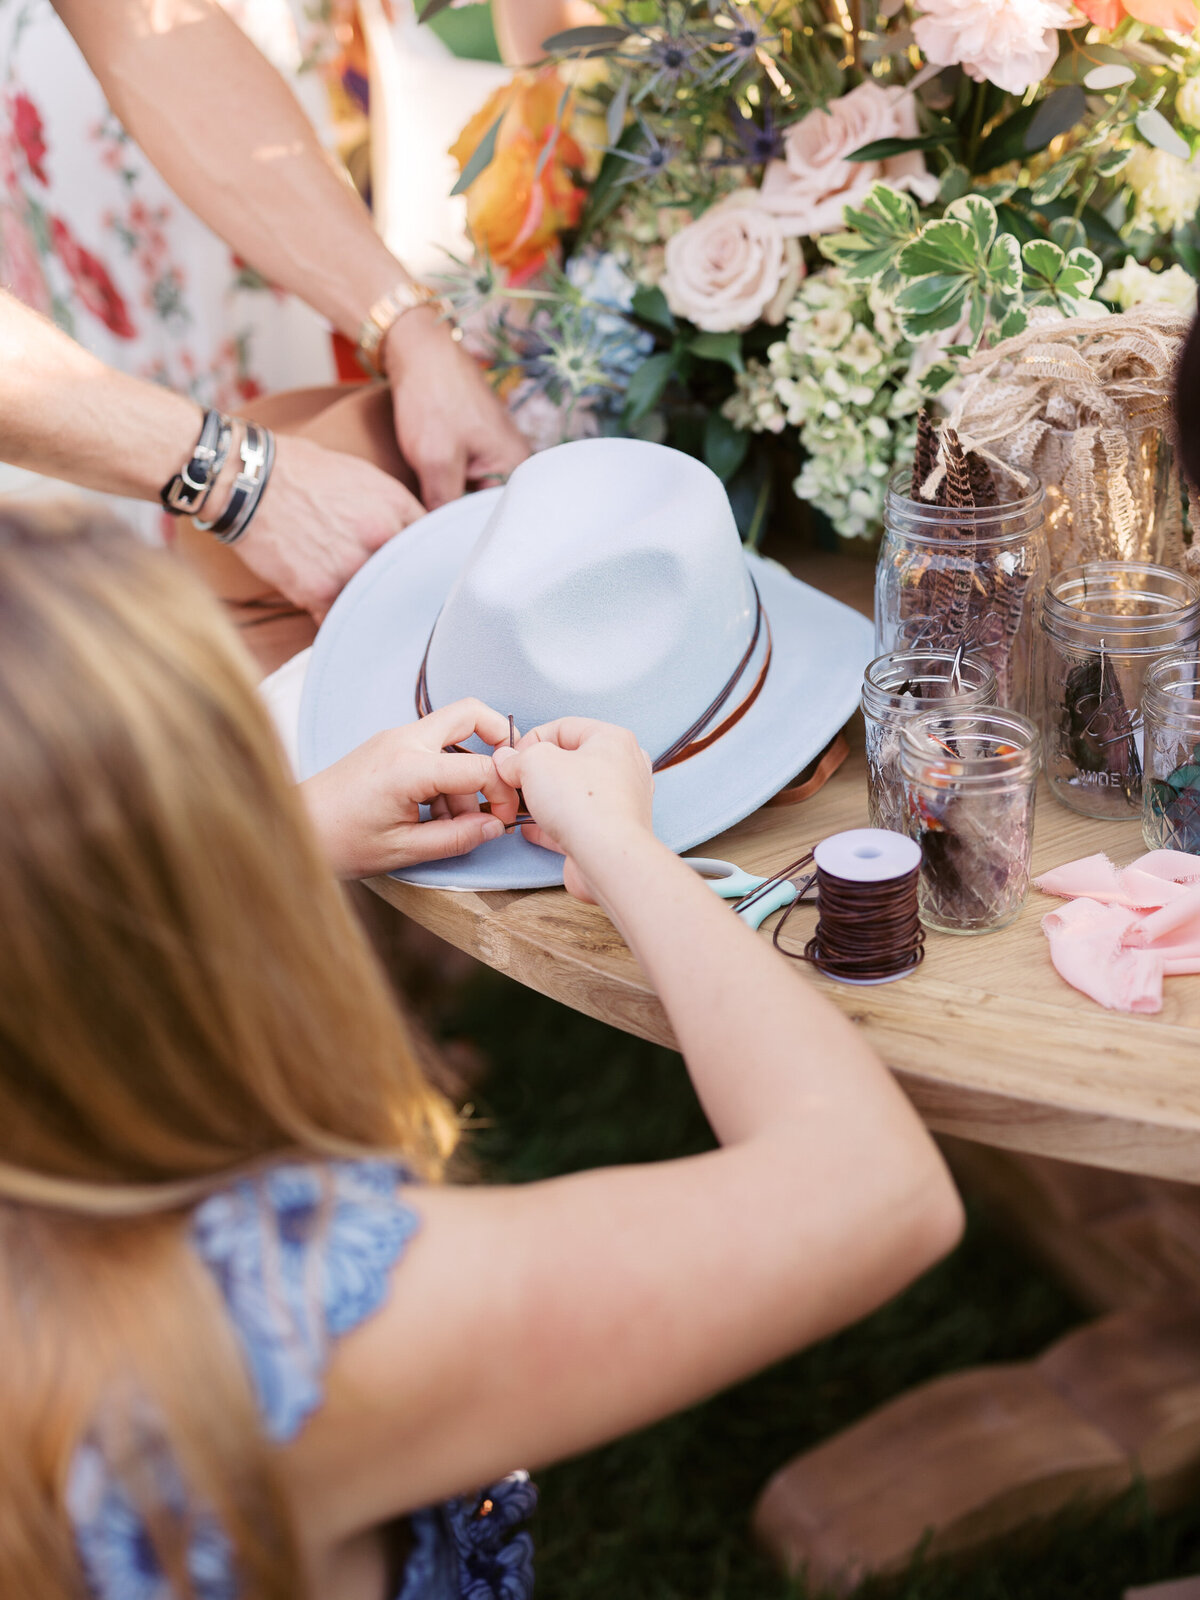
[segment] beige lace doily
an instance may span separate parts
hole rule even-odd
[[[1174,368],[1190,325],[1190,317],[1170,306],[1146,305],[1119,315],[1102,315],[1042,324],[973,357],[964,367],[964,378],[949,418],[965,446],[1016,470],[1035,472],[1046,490],[1047,530],[1052,571],[1092,559],[1147,560],[1194,572],[1200,564],[1200,539],[1192,552],[1197,507],[1193,499],[1191,527],[1185,533],[1180,482],[1172,443],[1171,393]]]

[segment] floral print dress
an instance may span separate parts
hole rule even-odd
[[[277,1444],[292,1440],[323,1401],[326,1368],[335,1343],[378,1311],[420,1221],[405,1198],[406,1173],[388,1161],[288,1163],[214,1194],[196,1209],[191,1224],[191,1245],[210,1274],[230,1316],[267,1437]],[[533,1589],[533,1539],[522,1526],[536,1506],[536,1491],[525,1473],[515,1473],[487,1490],[422,1510],[410,1518],[409,1552],[398,1593],[385,1600],[530,1600]],[[74,1455],[65,1495],[90,1600],[175,1600],[141,1516],[107,1459],[100,1438],[88,1438]],[[189,1505],[182,1478],[150,1411],[137,1419],[139,1450],[165,1521],[186,1521],[190,1533],[186,1561],[194,1600],[239,1600],[232,1550],[222,1528],[203,1506]]]
[[[333,361],[327,327],[309,309],[271,289],[175,197],[108,108],[100,87],[49,0],[0,0],[0,285],[59,325],[108,364],[163,383],[203,403],[235,411],[263,390],[331,381]],[[288,0],[225,0],[226,8],[290,80],[320,130],[324,111],[322,74],[301,69],[321,57],[322,25],[296,21]],[[313,6],[294,0],[297,14],[322,13],[332,4]]]

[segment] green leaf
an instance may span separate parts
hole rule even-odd
[[[555,33],[543,41],[542,48],[547,54],[557,54],[582,50],[591,53],[609,49],[624,42],[630,35],[627,29],[613,25],[598,24],[580,26]]]
[[[1056,279],[1066,260],[1065,252],[1048,239],[1040,239],[1024,244],[1022,251],[1022,261],[1027,272],[1038,276],[1052,283]]]
[[[906,279],[932,273],[968,273],[974,270],[978,256],[971,233],[964,223],[948,216],[928,223],[914,240],[902,248],[897,258],[897,269]]]
[[[1020,108],[993,129],[981,143],[974,164],[974,172],[987,172],[995,168],[1020,159],[1026,154],[1025,137],[1035,113],[1035,106]]]
[[[1030,190],[1033,204],[1039,206],[1058,198],[1075,177],[1080,164],[1080,158],[1074,154],[1053,164],[1037,177]]]
[[[1113,89],[1122,88],[1136,80],[1136,73],[1126,62],[1102,64],[1094,67],[1084,75],[1083,83],[1086,88],[1094,92],[1106,92]]]
[[[947,362],[936,362],[926,369],[921,375],[918,381],[918,385],[922,393],[931,396],[939,394],[958,378],[959,372],[957,367]]]
[[[1021,292],[1021,246],[1012,234],[999,234],[987,258],[986,274],[993,296],[1014,297]]]
[[[1009,178],[976,188],[973,192],[994,204],[999,205],[1011,198],[1018,185],[1016,179]]]
[[[455,0],[428,0],[427,4],[421,9],[419,19],[421,23],[425,23],[449,8]]]
[[[748,452],[750,441],[749,435],[736,429],[731,421],[720,412],[714,410],[708,416],[704,430],[703,451],[705,462],[723,483],[728,482],[742,465]]]
[[[595,180],[591,186],[584,212],[579,225],[579,240],[587,240],[592,234],[620,204],[623,192],[617,181],[629,171],[629,162],[619,153],[637,150],[644,138],[642,128],[636,121],[625,129],[614,149],[606,152]]]
[[[986,254],[990,249],[997,233],[997,219],[995,207],[990,201],[979,195],[969,194],[950,204],[946,211],[946,217],[962,223],[970,230],[978,254]]]
[[[1071,129],[1087,114],[1087,99],[1079,85],[1068,85],[1056,89],[1043,99],[1035,103],[1035,113],[1025,133],[1024,154],[1030,155],[1047,147],[1055,138]]]
[[[939,184],[939,197],[944,204],[948,204],[966,194],[970,188],[970,175],[965,167],[958,162],[952,161],[943,173]]]
[[[1102,176],[1107,177],[1112,176],[1121,171],[1128,162],[1133,153],[1133,147],[1125,147],[1110,150],[1103,153],[1095,162],[1096,171]]]
[[[897,305],[904,310],[923,315],[936,311],[954,297],[960,300],[969,280],[964,274],[929,274],[914,279],[902,289],[897,299]]]
[[[494,157],[499,132],[507,112],[502,111],[485,133],[463,170],[451,193],[451,197],[463,194],[490,164]]]
[[[698,358],[725,363],[739,374],[745,370],[741,349],[741,335],[736,332],[702,332],[687,342],[687,350]]]
[[[840,234],[820,236],[816,242],[822,254],[841,268],[851,282],[877,282],[886,292],[897,284],[896,258],[900,249],[916,236],[920,228],[920,217],[916,204],[907,193],[877,182],[870,189],[861,206],[845,208],[844,219],[848,231]]]
[[[961,319],[968,296],[969,280],[964,277],[957,280],[953,293],[939,305],[929,310],[922,309],[921,281],[905,286],[896,297],[896,307],[903,331],[910,339],[920,339],[931,333],[954,327]],[[918,303],[909,305],[914,300]]]
[[[642,285],[633,292],[631,308],[634,315],[642,321],[669,333],[674,333],[676,326],[675,319],[669,307],[664,293],[659,287]]]
[[[844,159],[853,162],[883,161],[908,152],[947,148],[958,145],[961,141],[961,135],[948,125],[943,131],[912,137],[892,137],[873,141],[846,155]]]
[[[1065,253],[1077,248],[1084,248],[1087,244],[1087,234],[1082,222],[1073,216],[1063,216],[1052,221],[1049,229],[1050,237]]]
[[[1014,306],[1000,323],[998,331],[1000,339],[1004,340],[1015,336],[1025,331],[1028,324],[1028,313],[1022,306]]]
[[[998,204],[997,209],[998,223],[1004,231],[1013,235],[1021,242],[1031,239],[1043,237],[1043,231],[1024,209],[1011,204]]]
[[[1085,206],[1080,216],[1093,247],[1118,251],[1127,251],[1127,243],[1116,230],[1100,212],[1091,206]],[[1045,203],[1040,209],[1049,220],[1068,215],[1074,215],[1075,207],[1068,198]],[[1028,191],[1019,192],[1026,195]]]
[[[665,351],[650,355],[634,373],[627,387],[625,399],[625,417],[628,422],[634,422],[645,416],[657,404],[674,372],[676,364],[676,351]]]

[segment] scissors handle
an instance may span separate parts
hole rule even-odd
[[[784,880],[754,902],[754,904],[745,908],[737,908],[737,914],[753,929],[757,930],[770,915],[791,905],[797,897],[797,889],[795,884],[789,880]]]
[[[724,899],[742,899],[767,880],[747,873],[729,861],[713,858],[683,857],[684,862],[706,880],[717,895]]]

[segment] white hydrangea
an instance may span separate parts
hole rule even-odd
[[[1099,288],[1099,295],[1123,311],[1144,303],[1170,304],[1184,311],[1195,311],[1197,298],[1197,282],[1181,265],[1175,264],[1164,271],[1155,271],[1139,263],[1131,256],[1127,256],[1124,265],[1108,274]]]
[[[1175,103],[1176,116],[1185,126],[1195,129],[1200,129],[1200,75],[1186,79],[1177,92]]]
[[[1140,144],[1133,151],[1123,171],[1123,177],[1134,194],[1137,218],[1166,233],[1187,226],[1200,208],[1200,170],[1194,161],[1188,161],[1164,151]]]
[[[829,268],[806,279],[788,310],[786,335],[768,348],[764,361],[750,361],[724,411],[737,428],[747,431],[779,433],[794,427],[808,458],[793,485],[796,494],[828,515],[838,533],[847,537],[868,537],[879,527],[887,482],[896,460],[913,450],[916,416],[923,399],[909,377],[914,347],[902,337],[891,305],[873,286],[869,292],[847,282],[837,269]]]

